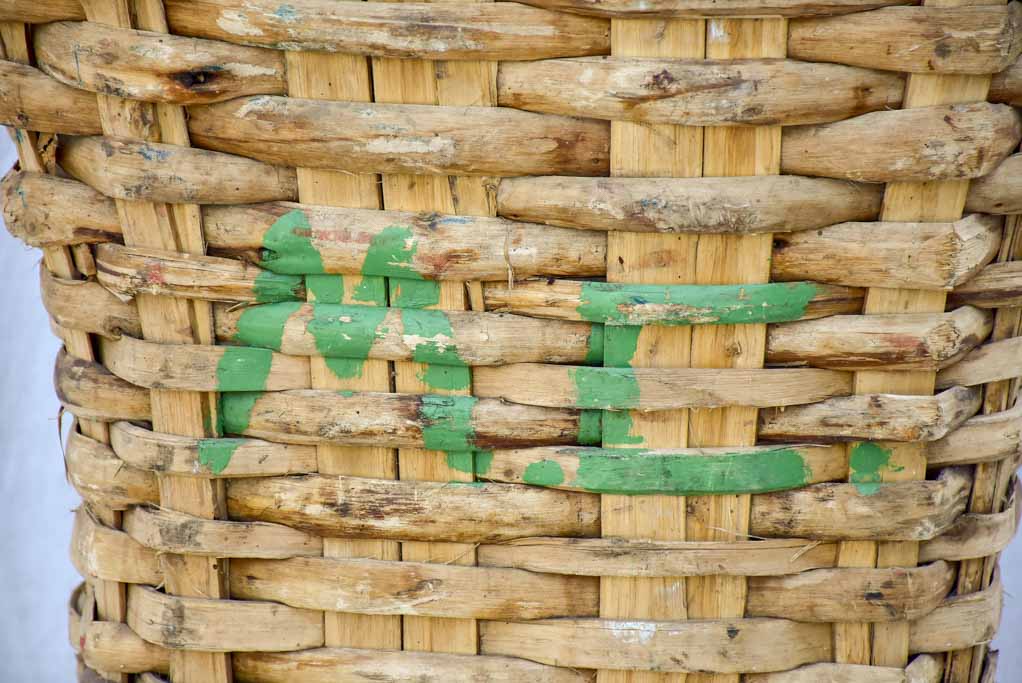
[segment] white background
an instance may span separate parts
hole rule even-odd
[[[66,482],[58,437],[57,417],[59,406],[52,388],[53,361],[60,344],[51,334],[38,291],[38,269],[41,255],[0,229],[0,445],[0,667],[0,682],[62,683],[74,680],[74,656],[67,639],[66,606],[71,590],[80,580],[67,558],[73,511],[79,498]],[[1003,683],[1022,683],[1022,603],[1022,542],[1016,542],[1002,557],[1002,571],[1006,591],[1004,619],[996,646],[1001,649],[999,680]],[[16,156],[7,134],[0,134],[0,172],[10,167]]]

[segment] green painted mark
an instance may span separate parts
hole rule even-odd
[[[401,279],[393,278],[389,280],[391,306],[401,308],[425,308],[438,305],[440,301],[440,283],[436,281]]]
[[[803,316],[809,303],[817,294],[816,284],[807,282],[731,285],[641,285],[593,282],[583,282],[581,292],[581,302],[576,310],[584,320],[611,325],[638,325],[654,323],[668,325],[774,323],[798,320]]]
[[[551,460],[543,460],[531,463],[526,467],[522,478],[525,483],[538,486],[551,487],[555,487],[563,484],[565,477],[564,472],[561,466],[558,462]]]
[[[263,236],[263,248],[260,265],[276,273],[301,275],[306,274],[319,274],[324,272],[322,256],[313,243],[311,226],[305,213],[298,208],[281,215],[271,226]]]
[[[330,274],[318,274],[316,275],[306,275],[305,280],[307,292],[311,295],[316,303],[336,304],[343,304],[344,292],[344,280],[342,275]]]
[[[421,280],[422,276],[416,269],[414,263],[418,243],[409,226],[390,225],[373,237],[367,251],[361,270],[362,275],[371,275]]]
[[[240,315],[236,327],[236,332],[232,340],[250,347],[259,347],[280,351],[284,331],[287,321],[304,305],[299,302],[284,302],[247,307]]]
[[[268,349],[259,348],[226,346],[218,363],[216,371],[217,379],[217,391],[224,392],[236,392],[261,391],[265,389],[267,379],[271,369],[273,352]]]
[[[890,465],[891,451],[873,442],[859,442],[853,446],[849,455],[849,481],[854,484],[860,494],[868,496],[873,495],[879,491],[883,480],[883,475],[885,471],[897,472],[902,471],[903,467]]]
[[[413,345],[413,361],[427,364],[419,374],[420,380],[433,389],[444,390],[457,390],[468,389],[471,385],[471,371],[459,355],[454,338],[454,333],[448,314],[442,311],[430,310],[402,309],[403,336],[407,344]]]
[[[313,304],[311,317],[306,324],[306,329],[314,338],[317,350],[326,360],[327,367],[339,378],[349,378],[361,376],[364,362],[369,356],[372,346],[378,335],[378,330],[387,316],[388,309],[383,307],[327,304]]]
[[[489,472],[494,457],[492,451],[480,451],[474,452],[468,451],[446,452],[446,462],[448,467],[455,470],[480,476],[484,476]]]
[[[630,367],[638,346],[638,341],[642,328],[638,326],[607,326],[605,330],[604,349],[604,365],[611,367]]]
[[[632,434],[633,418],[629,411],[605,411],[603,417],[602,444],[613,446],[628,445],[641,445],[645,442],[643,434]]]
[[[639,384],[632,369],[628,368],[608,368],[576,367],[569,370],[569,376],[576,388],[576,406],[582,408],[590,408],[616,410],[636,407],[639,403],[640,393]]]
[[[784,448],[747,452],[739,451],[716,455],[653,455],[649,450],[603,448],[579,452],[576,474],[572,485],[589,492],[628,495],[704,495],[761,493],[802,487],[812,481],[812,472],[802,453],[796,449]]]
[[[199,439],[198,444],[198,462],[214,474],[222,474],[228,466],[235,451],[244,443],[244,439],[232,438],[224,439]]]
[[[362,276],[361,279],[354,288],[352,295],[352,300],[378,306],[388,306],[388,300],[387,286],[385,278],[373,276]]]
[[[601,443],[603,427],[602,425],[604,415],[603,411],[595,410],[582,410],[579,416],[579,426],[578,443],[582,445],[597,445]]]
[[[593,324],[589,336],[586,356],[583,362],[587,365],[603,365],[605,339],[605,329],[603,325]]]
[[[238,392],[220,394],[220,414],[223,433],[242,434],[248,429],[251,419],[252,413],[257,402],[262,396],[264,392]]]
[[[278,274],[267,270],[260,272],[253,283],[253,294],[257,303],[269,303],[300,300],[304,298],[304,280],[301,276],[293,275]]]
[[[475,435],[472,415],[473,409],[478,400],[471,396],[424,395],[420,397],[419,416],[422,423],[422,433],[425,449],[453,452],[473,450]]]

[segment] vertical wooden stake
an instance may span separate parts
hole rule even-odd
[[[705,129],[703,172],[704,176],[777,175],[780,171],[781,127],[709,127]],[[772,235],[765,234],[740,237],[727,235],[702,235],[697,239],[696,284],[753,283],[769,281]],[[715,59],[782,58],[786,55],[786,21],[782,19],[759,19],[741,20],[715,19],[707,21],[706,56]],[[735,326],[700,326],[693,329],[691,359],[692,367],[735,368],[762,367],[765,351],[766,325],[739,325]],[[750,496],[703,496],[691,499],[687,535],[691,540],[744,541],[749,528]],[[690,411],[690,446],[754,445],[756,440],[757,409],[742,407]],[[745,614],[746,580],[740,577],[699,577],[688,580],[689,618],[741,617]],[[738,675],[700,675],[690,677],[690,681],[739,682]]]
[[[611,122],[611,174],[617,176],[699,177],[702,169],[703,129],[695,127]],[[694,281],[697,238],[686,234],[673,235],[608,232],[608,281],[656,284],[680,284]],[[686,499],[682,497],[604,495],[601,499],[603,536],[668,540],[686,539]],[[685,577],[648,578],[604,577],[600,581],[600,615],[605,618],[684,619],[688,615]],[[627,56],[704,58],[705,21],[699,20],[616,20],[611,21],[612,55]],[[609,366],[660,367],[685,367],[689,366],[690,327],[616,327],[606,326],[604,365]],[[604,412],[603,446],[664,448],[688,446],[688,410],[651,412]],[[686,675],[603,670],[598,672],[598,683],[682,683]]]
[[[374,99],[379,102],[466,106],[496,106],[496,63],[467,61],[451,62],[373,58]],[[384,205],[388,209],[488,216],[496,215],[492,192],[496,180],[477,177],[386,175],[382,178]],[[405,616],[404,621],[404,650],[462,653],[476,653],[479,645],[476,620]],[[470,307],[469,291],[479,290],[470,283],[442,282],[389,278],[391,306],[464,310]],[[474,481],[473,453],[445,453],[409,448],[399,449],[400,478],[411,480],[454,481]],[[395,388],[399,393],[471,394],[471,374],[469,368],[432,366],[413,362],[396,362],[395,367]],[[468,544],[408,542],[402,544],[402,560],[411,561],[473,565],[476,561],[474,546]],[[481,295],[473,298],[481,305]]]
[[[289,97],[357,101],[372,101],[372,88],[368,58],[360,56],[311,52],[286,52]],[[307,204],[376,209],[382,208],[377,176],[349,174],[335,171],[297,168],[300,201]],[[325,645],[332,646],[401,649],[401,616],[326,612],[325,617]],[[391,387],[390,363],[382,360],[354,360],[311,357],[311,387],[323,389],[389,392]],[[343,447],[324,444],[317,446],[318,471],[322,473],[394,479],[397,475],[396,455],[393,449],[374,447]],[[384,277],[324,275],[306,276],[308,298],[326,303],[345,303],[387,305],[386,281]],[[324,539],[324,557],[361,557],[388,560],[400,560],[400,545],[394,541]]]

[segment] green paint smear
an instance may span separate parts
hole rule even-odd
[[[611,325],[639,325],[653,322],[664,325],[773,323],[792,321],[802,318],[809,303],[818,292],[814,283],[804,282],[737,285],[643,285],[591,282],[583,282],[581,292],[581,302],[576,310],[584,320]],[[630,311],[636,307],[645,305],[670,307],[665,309],[634,313]]]
[[[379,306],[388,306],[388,297],[386,280],[382,277],[368,276],[362,276],[361,280],[355,287],[352,294],[353,300]]]
[[[448,316],[444,311],[405,309],[402,312],[403,335],[419,338],[412,357],[415,362],[428,364],[419,374],[420,380],[433,389],[442,390],[459,390],[468,389],[471,385],[471,371],[459,355],[454,340],[454,333]]]
[[[582,408],[590,408],[615,410],[633,408],[638,405],[640,396],[639,384],[632,369],[628,368],[603,368],[577,367],[569,370],[569,376],[576,388],[576,406]]]
[[[316,303],[339,304],[343,303],[344,291],[344,281],[342,275],[328,274],[321,274],[317,275],[307,275],[305,278],[307,292],[312,295]]]
[[[604,411],[603,418],[602,441],[605,445],[617,446],[622,445],[640,445],[644,443],[644,436],[630,433],[633,427],[633,419],[631,413],[627,411]]]
[[[242,434],[248,429],[253,411],[256,403],[262,396],[264,392],[240,392],[236,393],[220,394],[220,415],[223,433]]]
[[[400,279],[393,278],[389,280],[391,306],[399,308],[425,308],[438,305],[440,301],[440,283],[435,281]]]
[[[587,351],[584,361],[585,365],[603,365],[605,341],[605,329],[603,325],[593,324],[589,335]]]
[[[259,273],[253,284],[253,294],[257,303],[269,303],[300,300],[304,298],[304,279],[300,276],[278,274],[265,269]]]
[[[214,474],[222,474],[228,466],[235,451],[244,443],[244,439],[229,438],[225,439],[202,439],[198,441],[198,462]]]
[[[811,481],[812,472],[798,449],[782,448],[752,452],[739,451],[718,455],[650,455],[648,450],[603,448],[580,452],[574,486],[590,492],[629,495],[709,495],[759,493],[803,487]]]
[[[849,467],[850,471],[849,480],[862,495],[871,496],[880,491],[884,471],[890,471],[894,472],[903,471],[903,467],[890,465],[891,451],[873,442],[859,442],[852,447],[849,458]]]
[[[478,400],[471,396],[424,395],[420,397],[419,417],[423,424],[422,433],[425,449],[454,452],[472,450],[475,436],[472,415],[473,409]]]
[[[415,269],[414,260],[418,245],[409,227],[392,224],[373,237],[364,260],[361,271],[362,275],[372,275],[422,280],[422,275]]]
[[[582,445],[598,445],[601,443],[603,428],[604,412],[597,410],[582,410],[579,416],[579,430],[577,442]]]
[[[297,208],[279,217],[271,226],[263,236],[263,248],[260,265],[276,273],[291,274],[319,274],[324,272],[322,257],[312,240],[312,230],[304,211]]]
[[[485,476],[489,471],[492,465],[493,457],[492,451],[479,451],[475,452],[465,451],[449,452],[446,455],[446,463],[451,469],[480,476]]]
[[[610,367],[630,367],[637,349],[639,336],[643,327],[635,326],[606,326],[604,337],[604,365]]]
[[[286,323],[303,305],[299,302],[284,302],[247,307],[239,316],[235,334],[232,340],[250,347],[260,347],[279,351]]]
[[[245,347],[225,346],[216,370],[217,380],[217,391],[224,392],[236,392],[261,391],[265,389],[268,376],[271,368],[273,352],[268,349]]]
[[[555,461],[551,460],[544,460],[532,463],[527,466],[523,474],[523,481],[527,484],[546,487],[555,487],[560,485],[565,481],[565,476],[561,465]]]

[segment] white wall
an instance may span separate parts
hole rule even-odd
[[[41,255],[10,236],[5,230],[0,230],[0,322],[0,442],[0,521],[5,526],[0,535],[0,682],[63,683],[74,679],[74,659],[66,636],[66,604],[72,588],[80,581],[67,557],[73,510],[78,504],[77,496],[65,480],[56,419],[59,406],[52,388],[53,361],[60,344],[52,335],[38,294],[37,271]],[[1022,683],[1022,543],[1016,542],[1001,559],[1006,592],[1005,612],[998,644],[1002,651],[999,680],[1003,683]],[[5,171],[15,160],[13,145],[4,133],[0,139],[0,170]]]

